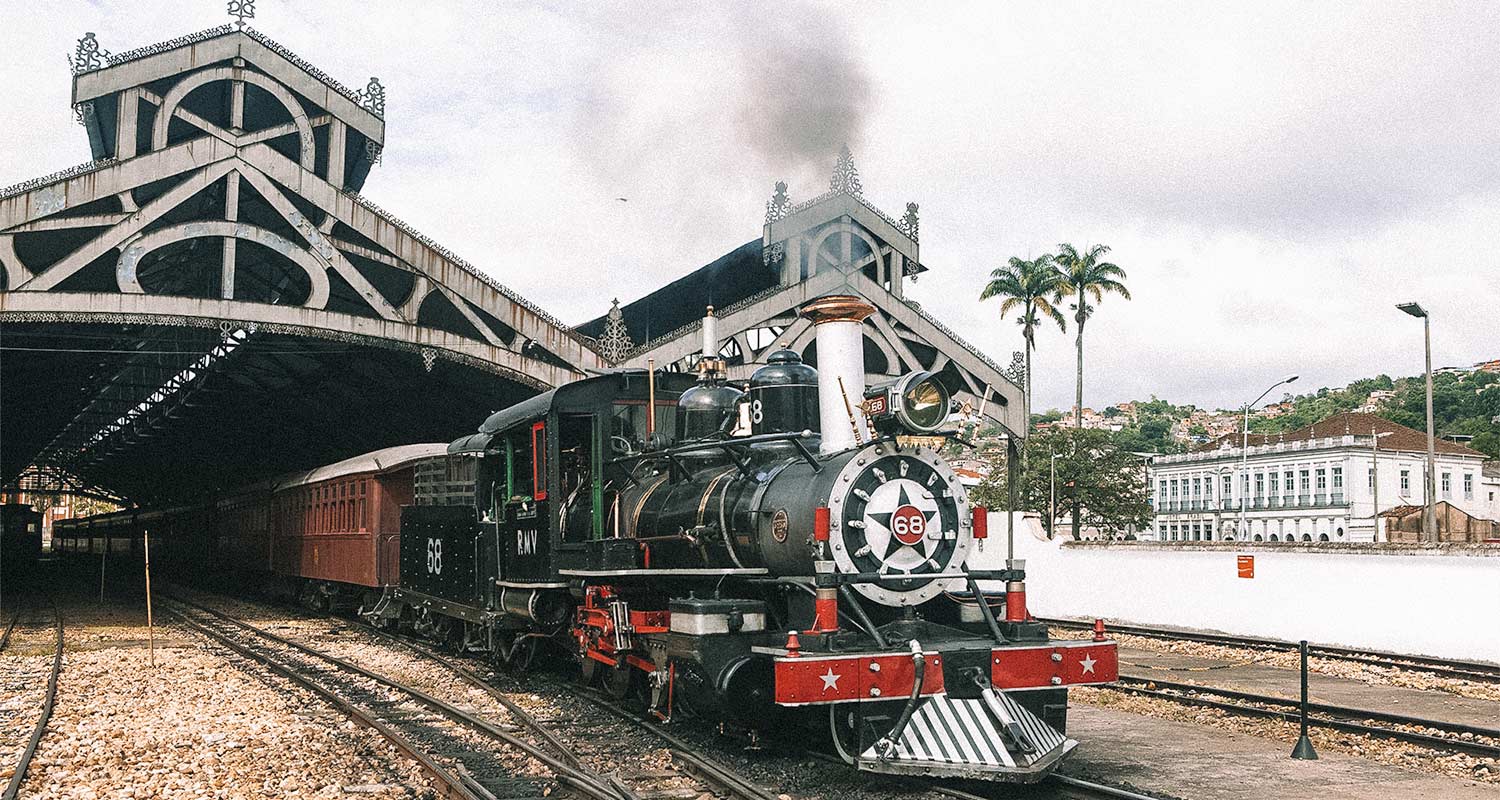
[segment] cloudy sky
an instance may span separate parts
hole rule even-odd
[[[1417,298],[1435,315],[1434,358],[1439,366],[1500,357],[1500,114],[1499,5],[1422,3],[1086,4],[804,4],[544,4],[258,0],[255,27],[352,87],[377,74],[388,88],[388,149],[364,193],[568,322],[582,322],[757,237],[774,180],[789,180],[794,201],[822,192],[839,145],[849,142],[871,201],[892,212],[921,203],[925,274],[908,294],[1002,362],[1020,345],[1018,327],[975,299],[989,270],[1013,255],[1036,256],[1063,242],[1110,244],[1135,299],[1108,298],[1086,330],[1087,404],[1151,396],[1208,406],[1239,406],[1285,373],[1300,372],[1302,391],[1382,372],[1409,375],[1421,370],[1420,325],[1392,305]],[[104,49],[122,51],[225,22],[217,0],[0,3],[0,185],[87,161],[87,140],[71,118],[66,55],[85,31],[95,31]],[[1039,334],[1035,407],[1070,405],[1073,385],[1072,336],[1052,329]]]

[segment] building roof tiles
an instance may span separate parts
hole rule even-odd
[[[1249,442],[1253,447],[1300,440],[1341,437],[1347,434],[1368,436],[1372,430],[1379,434],[1390,434],[1381,437],[1379,447],[1382,451],[1426,452],[1426,436],[1424,432],[1400,425],[1375,414],[1358,412],[1344,412],[1289,432],[1273,434],[1250,433]],[[1438,438],[1434,446],[1436,452],[1445,454],[1484,457],[1483,453],[1461,444]],[[1241,432],[1233,432],[1211,440],[1191,451],[1197,453],[1212,451],[1226,445],[1233,447],[1240,446],[1242,439]]]

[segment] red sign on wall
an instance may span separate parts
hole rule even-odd
[[[1237,569],[1239,578],[1254,579],[1254,555],[1239,555],[1237,558]]]

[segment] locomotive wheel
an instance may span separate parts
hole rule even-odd
[[[623,701],[631,694],[631,690],[634,683],[634,669],[627,664],[623,664],[613,668],[603,668],[604,687],[609,695],[617,701]]]
[[[497,651],[491,654],[493,663],[498,667],[513,674],[522,674],[529,670],[538,648],[537,637],[526,635],[523,631],[513,634],[499,634],[496,639]]]
[[[846,764],[851,765],[855,763],[859,745],[858,727],[858,714],[856,704],[833,704],[829,709],[829,722],[831,738],[838,757]]]
[[[581,660],[579,681],[581,685],[588,687],[594,686],[601,670],[601,664],[597,661],[585,655]]]

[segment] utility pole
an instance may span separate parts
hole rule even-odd
[[[1372,465],[1371,472],[1372,494],[1372,521],[1374,526],[1373,541],[1377,542],[1381,541],[1380,514],[1378,495],[1379,480],[1378,475],[1378,442],[1380,438],[1391,435],[1390,431],[1378,433],[1376,429],[1372,424]]]
[[[1056,492],[1056,472],[1055,463],[1057,458],[1060,454],[1053,452],[1050,456],[1050,497],[1049,510],[1048,533],[1049,539],[1054,538],[1055,534],[1055,527],[1057,503]]]
[[[1380,512],[1378,498],[1378,436],[1375,428],[1372,424],[1372,466],[1371,470],[1372,498],[1372,522],[1373,528],[1372,541],[1380,542]]]

